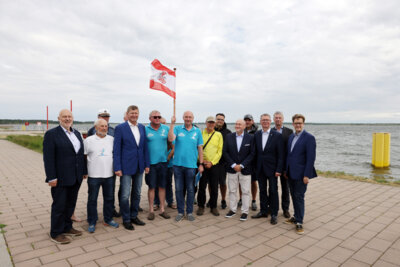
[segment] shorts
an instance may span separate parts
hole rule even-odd
[[[150,170],[148,174],[146,174],[145,179],[147,185],[148,185],[149,189],[154,189],[157,187],[162,188],[166,188],[167,178],[168,166],[167,162],[161,162],[159,163],[150,165]]]

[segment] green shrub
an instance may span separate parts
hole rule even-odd
[[[20,135],[9,135],[8,137],[7,135],[7,140],[12,142],[30,149],[41,153],[43,152],[43,136],[38,136]]]

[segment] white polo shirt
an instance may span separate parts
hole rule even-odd
[[[87,157],[88,176],[92,178],[108,178],[113,176],[113,143],[114,139],[111,135],[107,135],[103,138],[101,138],[96,134],[89,137],[84,140],[84,153]]]

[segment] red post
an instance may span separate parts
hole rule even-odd
[[[49,127],[48,116],[48,106],[46,106],[47,120],[47,131]]]
[[[72,113],[72,100],[70,100],[70,110]]]

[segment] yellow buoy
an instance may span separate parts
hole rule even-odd
[[[387,167],[390,165],[390,133],[373,133],[372,155],[372,164],[373,166],[378,168]]]

